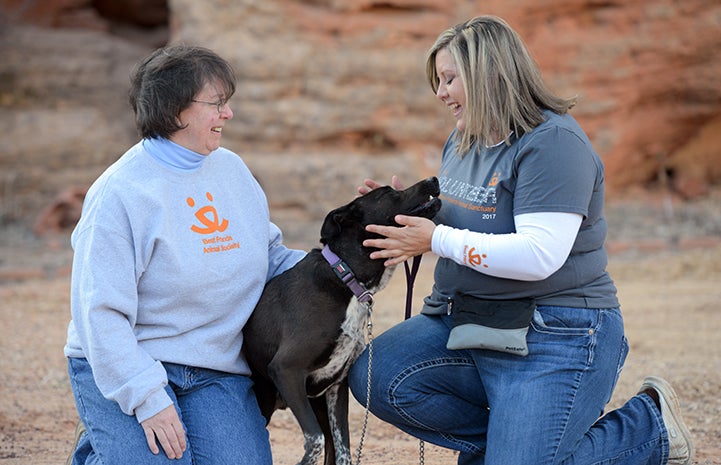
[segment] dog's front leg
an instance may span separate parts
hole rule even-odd
[[[343,378],[340,382],[329,387],[325,394],[327,405],[328,420],[331,428],[332,438],[335,448],[335,463],[331,458],[326,456],[325,461],[325,465],[351,465],[352,461],[350,450],[348,415],[348,407],[349,391],[347,378]]]
[[[324,448],[324,437],[321,427],[316,418],[306,392],[306,373],[273,360],[269,366],[268,372],[285,402],[295,416],[304,435],[304,455],[298,465],[317,465]]]
[[[324,465],[331,465],[335,464],[335,448],[333,436],[330,424],[326,394],[324,393],[317,397],[308,397],[314,412],[323,432],[325,445],[324,456]]]

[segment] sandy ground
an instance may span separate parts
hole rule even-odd
[[[695,439],[697,450],[695,464],[721,464],[721,344],[717,341],[721,328],[721,239],[715,230],[712,236],[689,241],[681,237],[647,238],[646,242],[631,243],[618,240],[613,244],[609,268],[616,281],[626,321],[631,351],[610,407],[617,407],[636,392],[646,374],[658,374],[672,382],[680,396],[684,415]],[[77,418],[62,352],[68,320],[69,258],[68,236],[62,235],[41,239],[29,238],[23,230],[3,231],[0,241],[0,315],[2,323],[0,335],[0,464],[62,464],[68,455]],[[386,465],[419,462],[418,441],[370,416],[360,461],[366,463]],[[273,417],[270,430],[276,465],[294,464],[301,454],[301,437],[293,417],[283,410]],[[403,270],[399,269],[388,288],[377,296],[373,314],[375,335],[402,319],[406,285]],[[421,298],[430,287],[433,257],[426,256],[415,286],[415,312]],[[451,464],[456,462],[452,452],[425,444],[425,464]],[[363,409],[352,401],[350,424],[355,457],[364,417]],[[635,235],[639,229],[628,225],[627,238]],[[639,219],[626,211],[627,221]]]

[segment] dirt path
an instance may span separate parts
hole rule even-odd
[[[610,269],[618,286],[632,349],[611,405],[617,406],[634,394],[646,374],[658,374],[671,381],[679,393],[684,414],[695,438],[697,447],[696,464],[721,464],[721,344],[717,341],[721,328],[721,245],[678,251],[660,251],[611,255]],[[66,364],[62,351],[68,319],[68,300],[67,249],[59,242],[35,243],[34,254],[43,254],[50,262],[42,273],[27,272],[15,281],[0,283],[0,349],[3,353],[0,374],[0,464],[62,464],[66,459],[77,417],[67,379]],[[362,455],[364,463],[386,465],[418,463],[418,441],[370,417]],[[288,412],[278,412],[269,427],[277,465],[294,464],[300,456],[301,439],[295,422]],[[374,312],[374,330],[376,335],[402,318],[406,282],[400,269],[388,288],[378,295]],[[455,464],[454,453],[426,444],[425,464]],[[419,301],[431,282],[432,257],[424,260],[416,285],[415,301]],[[351,407],[352,446],[355,453],[363,420],[363,410],[354,402]]]

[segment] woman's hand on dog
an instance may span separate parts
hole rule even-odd
[[[395,220],[401,227],[374,225],[367,225],[365,230],[385,236],[384,238],[374,239],[367,239],[363,242],[363,246],[381,249],[370,254],[371,259],[386,259],[385,266],[393,266],[401,263],[412,257],[431,251],[431,240],[436,224],[427,218],[402,215],[396,215]]]
[[[393,266],[401,263],[415,256],[420,255],[431,250],[431,239],[436,225],[431,220],[421,217],[398,215],[394,219],[401,227],[374,225],[368,225],[365,230],[385,236],[384,238],[376,239],[368,239],[363,242],[363,246],[381,249],[370,254],[371,259],[386,259],[385,266]],[[364,195],[374,189],[383,185],[371,179],[364,179],[364,185],[358,188],[359,194]],[[391,179],[391,186],[397,190],[405,189],[398,176],[393,175]]]
[[[365,179],[362,186],[358,187],[358,193],[363,196],[372,190],[384,185],[371,179]],[[394,189],[399,190],[405,189],[404,188],[397,175],[393,175],[391,179],[391,185]]]

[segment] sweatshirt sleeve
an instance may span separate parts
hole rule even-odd
[[[305,251],[287,248],[283,243],[282,238],[282,231],[273,223],[269,222],[268,265],[268,270],[267,281],[291,268],[306,255]]]
[[[138,422],[142,422],[173,403],[163,388],[167,385],[167,375],[161,363],[155,360],[139,346],[133,331],[137,318],[137,277],[133,246],[125,237],[97,223],[78,232],[73,238],[74,258],[71,291],[71,308],[73,323],[83,354],[91,365],[95,381],[103,396],[118,403],[122,411],[129,415],[136,415]]]

